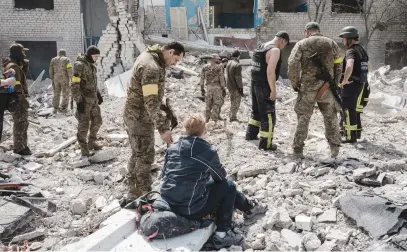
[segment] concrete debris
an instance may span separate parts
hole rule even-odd
[[[311,213],[313,216],[317,216],[325,212],[320,208],[313,207],[311,211]]]
[[[333,230],[330,230],[326,237],[326,238],[328,241],[333,240],[337,241],[338,245],[339,244],[345,245],[348,241],[351,233],[351,231],[347,231],[347,232],[336,229],[331,229]]]
[[[20,235],[14,237],[11,241],[11,243],[18,243],[24,241],[29,241],[45,235],[46,234],[45,230],[36,230],[34,231]]]
[[[86,213],[87,209],[87,207],[84,201],[80,199],[73,199],[71,203],[71,212],[72,210],[73,214],[77,214],[80,215]]]
[[[319,216],[318,216],[317,220],[319,223],[336,222],[337,220],[337,210],[336,208],[332,208],[326,211],[322,214]]]
[[[278,167],[278,169],[277,169],[279,173],[284,174],[291,174],[295,172],[297,165],[296,163],[292,162],[290,163],[289,163],[283,166]]]
[[[30,251],[36,251],[42,248],[43,246],[44,245],[40,242],[33,242],[29,247]]]
[[[81,168],[91,165],[88,159],[86,158],[87,159],[82,159],[76,162],[71,163],[70,166],[74,168]]]
[[[33,172],[38,170],[38,169],[42,168],[42,165],[34,162],[30,162],[26,164],[22,167],[25,169]]]
[[[313,225],[312,218],[305,215],[299,215],[295,217],[295,225],[297,229],[307,231],[311,231]]]
[[[0,237],[12,237],[20,229],[24,227],[30,223],[34,219],[35,215],[31,208],[19,205],[13,202],[4,200],[0,198]]]
[[[63,188],[56,188],[55,190],[56,194],[61,195],[65,193]]]
[[[359,168],[353,171],[353,177],[355,181],[358,181],[364,178],[370,177],[376,173],[376,169],[374,168],[370,168],[364,167],[366,168]]]
[[[89,161],[92,163],[101,163],[109,161],[115,159],[117,156],[116,152],[112,149],[107,149],[109,150],[103,150],[98,152],[93,156],[89,158]]]
[[[100,210],[107,205],[107,201],[105,197],[101,196],[97,198],[95,202],[95,205],[96,209]]]
[[[106,138],[107,139],[112,140],[110,141],[115,141],[122,142],[127,139],[128,139],[128,135],[126,134],[109,134],[111,135],[107,135]]]
[[[277,228],[281,229],[285,228],[289,228],[292,226],[293,222],[291,219],[287,210],[283,208],[279,208],[276,212],[275,210],[271,215],[267,216],[266,223],[265,221],[264,228],[266,229],[270,229]],[[267,212],[268,215],[271,212]]]
[[[313,251],[317,250],[321,245],[321,242],[317,235],[313,233],[307,233],[309,234],[305,234],[302,239],[302,242],[307,252],[308,251]]]
[[[254,165],[246,165],[242,167],[241,167],[238,172],[238,177],[241,178],[251,177],[266,173],[268,171],[267,167],[261,167]]]
[[[98,184],[103,184],[104,180],[106,176],[103,173],[97,172],[96,171],[93,175],[93,180]]]
[[[12,154],[0,153],[0,161],[2,162],[11,163],[15,161],[17,159],[21,157],[20,155],[16,154]]]
[[[121,210],[120,204],[118,200],[113,200],[111,203],[102,209],[102,214],[113,214]]]
[[[316,251],[325,252],[334,251],[336,249],[337,245],[335,240],[331,240],[331,241],[326,240]]]
[[[281,232],[281,236],[283,237],[290,247],[296,250],[298,250],[300,247],[301,249],[302,242],[301,237],[296,233],[288,229],[283,229]]]
[[[93,171],[84,171],[80,173],[80,178],[84,181],[89,181],[93,180],[94,176],[92,172]]]

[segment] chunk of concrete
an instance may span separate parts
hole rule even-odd
[[[29,247],[30,251],[35,251],[40,249],[41,247],[42,249],[43,244],[39,242],[33,242]]]
[[[318,208],[314,207],[313,209],[312,207],[311,214],[311,215],[316,216],[320,215],[321,214],[325,212],[320,208]]]
[[[79,251],[84,252],[89,251],[141,251],[145,252],[168,251],[183,251],[187,252],[192,251],[199,251],[215,230],[215,224],[211,224],[208,228],[198,229],[191,233],[168,239],[155,239],[150,242],[137,232],[135,224],[134,225],[136,216],[134,211],[125,209],[123,209],[106,220],[104,226],[95,232],[76,243],[70,244],[59,250],[62,252],[74,252]]]
[[[376,173],[376,169],[374,168],[370,168],[367,167],[363,168],[359,168],[353,171],[353,177],[355,181],[358,181],[364,178],[370,177]]]
[[[105,175],[104,174],[99,172],[95,172],[93,175],[93,180],[98,184],[103,184],[105,177]]]
[[[40,229],[27,233],[16,236],[12,239],[11,243],[18,243],[26,240],[29,241],[45,235],[46,234],[45,230],[41,229]]]
[[[337,246],[336,242],[335,240],[329,241],[326,240],[316,251],[325,252],[333,251]]]
[[[71,209],[74,214],[76,214],[80,215],[86,212],[87,210],[87,209],[86,205],[84,201],[80,199],[74,199],[71,203]]]
[[[64,194],[64,189],[62,188],[56,188],[55,191],[57,195],[60,195]]]
[[[92,163],[101,163],[109,161],[115,159],[117,156],[116,152],[112,149],[107,149],[109,150],[103,150],[98,152],[93,156],[89,158],[89,161]]]
[[[340,230],[336,229],[331,229],[333,230],[330,230],[326,237],[327,240],[336,240],[338,244],[340,244],[344,245],[348,242],[351,232],[344,232]]]
[[[306,233],[302,239],[302,242],[307,252],[308,251],[314,251],[318,249],[321,245],[321,242],[317,235],[314,233],[308,233],[307,235]]]
[[[80,173],[80,176],[81,180],[85,181],[89,181],[93,180],[93,172],[88,170],[86,171],[84,171]]]
[[[115,141],[122,142],[127,139],[128,139],[128,135],[124,134],[110,134],[106,136],[106,138],[112,141]]]
[[[321,187],[323,190],[332,189],[333,189],[337,187],[336,183],[332,180],[328,180],[324,181],[321,185]]]
[[[30,208],[16,204],[16,203],[4,200],[0,198],[0,237],[13,237],[14,233],[18,230],[24,227],[29,223],[35,218],[35,214]]]
[[[337,220],[337,210],[336,208],[332,208],[326,211],[317,218],[317,220],[319,223],[336,222]]]
[[[281,236],[283,237],[290,247],[296,249],[296,250],[301,247],[302,243],[301,238],[298,234],[288,229],[283,229],[281,232]]]
[[[82,159],[76,162],[71,163],[70,166],[74,167],[75,168],[82,168],[90,165],[90,163],[88,159],[87,158],[83,158],[85,159]]]
[[[266,167],[262,166],[250,165],[249,165],[241,167],[238,171],[238,177],[241,178],[251,177],[256,176],[260,174],[265,174],[268,170]]]
[[[21,157],[21,156],[16,154],[12,154],[0,153],[0,161],[8,163],[12,163],[13,162],[17,159]]]
[[[43,167],[41,166],[43,165],[34,162],[30,162],[26,164],[22,167],[25,169],[33,172]]]
[[[121,210],[120,204],[118,200],[113,200],[109,205],[105,206],[102,210],[102,214],[113,214]]]
[[[295,162],[291,162],[283,166],[278,167],[277,171],[281,174],[291,174],[295,172],[297,165]]]
[[[296,228],[300,230],[311,231],[312,229],[313,224],[312,222],[312,218],[302,214],[295,217],[295,224]]]
[[[99,210],[106,206],[107,205],[107,201],[105,197],[101,196],[100,196],[96,199],[95,203],[95,207]]]
[[[268,217],[263,227],[266,229],[271,229],[275,227],[280,228],[287,228],[291,227],[293,223],[291,219],[287,210],[283,208],[279,208],[278,210],[274,212],[269,216]]]

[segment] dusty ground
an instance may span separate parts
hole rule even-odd
[[[234,135],[227,135],[223,129],[212,130],[205,138],[218,148],[220,156],[230,175],[247,195],[258,199],[269,206],[269,210],[265,216],[261,216],[250,222],[243,222],[242,215],[237,213],[235,217],[238,229],[245,233],[246,239],[243,249],[268,250],[293,250],[297,246],[286,242],[285,232],[280,232],[282,228],[291,229],[296,235],[292,240],[300,239],[313,233],[321,243],[325,242],[327,234],[334,230],[339,230],[349,235],[349,240],[343,243],[335,242],[339,250],[364,250],[372,244],[373,240],[368,233],[358,228],[353,220],[347,218],[339,210],[337,221],[329,223],[321,223],[317,221],[317,215],[333,207],[333,200],[345,191],[369,189],[353,182],[352,171],[361,167],[375,167],[379,172],[394,163],[401,165],[402,169],[389,169],[388,175],[395,177],[395,185],[407,181],[407,176],[403,172],[406,168],[406,119],[404,111],[382,109],[381,102],[389,95],[397,94],[402,91],[403,80],[389,85],[381,83],[372,86],[372,98],[363,115],[363,140],[354,145],[344,145],[337,160],[329,160],[329,148],[324,136],[324,128],[321,113],[316,109],[313,116],[305,149],[306,160],[300,161],[293,159],[291,146],[296,125],[296,116],[293,110],[293,102],[286,102],[295,95],[286,81],[280,82],[278,87],[277,120],[273,141],[278,144],[278,150],[273,153],[258,150],[256,141],[248,142],[244,140],[245,127],[250,113],[249,78],[244,78],[244,92],[247,96],[242,103],[238,116],[240,122],[226,123],[226,127]],[[98,225],[107,215],[103,209],[110,204],[116,204],[126,190],[123,181],[123,176],[130,154],[130,147],[127,140],[113,141],[108,139],[110,134],[126,134],[122,117],[124,98],[106,98],[101,107],[104,123],[99,134],[101,142],[105,144],[105,150],[115,152],[111,160],[100,163],[93,163],[77,169],[78,163],[87,161],[80,158],[80,152],[77,144],[72,145],[52,157],[18,157],[7,151],[15,161],[0,163],[0,171],[13,170],[26,182],[33,183],[49,198],[57,204],[58,209],[54,216],[46,218],[37,217],[30,227],[35,228],[45,228],[47,235],[40,240],[44,249],[56,249],[96,230]],[[51,92],[43,90],[41,94],[32,97],[31,105],[38,101],[32,111],[32,120],[39,123],[39,127],[29,126],[29,145],[34,154],[38,154],[50,149],[76,134],[76,120],[72,114],[67,116],[38,116],[38,112],[50,106]],[[199,94],[199,77],[188,77],[182,80],[168,78],[166,92],[173,102],[173,107],[181,123],[185,116],[191,113],[204,111],[204,103],[196,98]],[[314,224],[311,232],[302,231],[295,227],[295,217],[301,214],[312,217]],[[86,213],[73,215],[71,204],[79,198],[86,204]],[[22,166],[29,162],[34,162],[43,166],[35,171],[25,170]],[[221,112],[222,118],[228,118],[230,103],[228,97]],[[157,155],[155,167],[162,167],[163,153]],[[12,142],[9,138],[1,145],[9,150]],[[316,170],[320,169],[320,176],[310,175],[312,166]],[[182,134],[182,122],[174,132],[176,136]],[[94,181],[95,173],[102,180]],[[276,212],[282,213],[280,218],[274,216]],[[288,214],[289,218],[285,220],[281,217]],[[243,76],[248,76],[247,68]],[[94,205],[97,200],[98,208]]]

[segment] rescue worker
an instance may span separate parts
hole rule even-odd
[[[132,150],[132,155],[128,163],[128,175],[129,191],[125,203],[135,199],[150,191],[152,182],[151,175],[151,167],[154,160],[155,153],[154,146],[154,130],[157,129],[163,141],[168,144],[172,143],[172,138],[170,128],[165,114],[160,109],[164,97],[165,83],[165,68],[177,64],[185,55],[185,50],[182,44],[178,42],[171,42],[162,47],[156,45],[148,47],[147,50],[139,55],[133,67],[132,74],[127,91],[127,98],[124,110],[124,121],[126,125],[130,143]]]
[[[242,68],[239,62],[240,56],[240,50],[236,50],[232,52],[232,59],[227,63],[226,68],[226,74],[227,86],[230,96],[231,105],[230,110],[230,122],[238,121],[237,116],[237,112],[238,112],[243,94],[242,70]]]
[[[365,102],[365,98],[368,98],[368,92],[370,93],[368,85],[369,58],[365,49],[358,43],[359,35],[357,28],[349,26],[344,28],[339,36],[343,39],[343,43],[347,48],[345,59],[343,62],[343,77],[340,85],[341,87],[341,94],[343,102],[343,112],[342,117],[343,127],[343,131],[346,138],[342,143],[355,143],[361,135],[361,125],[360,114],[362,113]]]
[[[71,82],[71,92],[73,99],[77,105],[77,110],[75,116],[78,121],[78,126],[77,139],[80,146],[82,156],[90,156],[94,154],[90,150],[99,150],[103,147],[97,143],[97,134],[102,124],[103,124],[99,105],[104,101],[97,87],[97,70],[95,64],[100,54],[99,49],[95,46],[91,46],[89,46],[85,54],[79,54],[73,66],[73,74]]]
[[[27,142],[28,118],[28,113],[29,103],[26,97],[28,97],[28,89],[26,79],[26,75],[23,70],[23,66],[26,55],[25,53],[28,49],[23,47],[23,45],[19,44],[13,44],[10,48],[10,54],[9,56],[10,60],[5,66],[4,70],[6,73],[9,69],[13,69],[15,73],[16,84],[14,90],[18,97],[18,103],[15,107],[14,111],[10,111],[12,115],[13,121],[13,140],[14,144],[13,148],[13,152],[17,154],[24,155],[32,155],[31,151],[28,146]]]
[[[342,60],[339,54],[339,46],[332,39],[322,36],[320,32],[319,24],[315,22],[311,22],[306,25],[304,34],[306,38],[296,43],[292,51],[288,61],[288,78],[290,79],[293,90],[299,93],[294,109],[297,115],[298,122],[293,143],[294,156],[300,158],[304,158],[303,152],[304,142],[307,138],[309,123],[316,102],[324,118],[325,130],[325,136],[330,146],[331,152],[331,157],[335,157],[338,155],[341,142],[338,124],[337,113],[340,111],[338,102],[336,101],[333,93],[330,88],[328,83],[318,78],[322,70],[313,61],[313,57],[319,57],[331,76],[339,83],[341,72],[341,66]]]
[[[53,114],[57,114],[58,110],[62,113],[66,113],[68,105],[70,92],[69,86],[69,82],[72,77],[72,65],[69,58],[66,57],[66,51],[63,49],[61,49],[58,54],[58,56],[53,58],[50,63],[49,72],[50,78],[52,82],[54,94],[53,101]],[[62,96],[62,103],[61,100],[61,94]]]
[[[201,91],[202,94],[205,98],[206,107],[205,111],[206,121],[207,123],[211,119],[217,123],[221,107],[224,102],[224,98],[226,95],[226,87],[224,74],[223,69],[223,65],[217,63],[220,59],[219,54],[212,54],[211,63],[204,65],[204,66],[201,72],[201,77],[200,81]],[[206,85],[206,91],[204,90]]]
[[[276,151],[277,147],[274,143],[272,145],[274,127],[276,123],[275,104],[276,94],[276,82],[279,77],[282,62],[281,57],[281,50],[285,48],[289,43],[289,34],[284,31],[280,31],[275,36],[273,40],[259,46],[259,48],[255,50],[252,58],[251,83],[252,105],[252,112],[250,121],[249,121],[246,133],[246,140],[255,140],[260,130],[259,149]]]
[[[8,87],[14,87],[16,80],[12,75],[15,75],[15,71],[13,69],[9,69],[9,70],[1,74],[0,75],[0,142],[2,138],[3,126],[4,113],[7,108],[8,102],[8,98],[9,94]]]

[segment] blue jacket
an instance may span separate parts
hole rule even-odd
[[[209,192],[208,181],[212,178],[215,182],[218,181],[226,180],[226,172],[221,163],[219,157],[215,148],[202,138],[195,136],[182,137],[175,143],[168,148],[165,155],[165,162],[163,170],[163,184],[161,190],[161,197],[168,202],[171,207],[172,211],[181,215],[191,215],[201,210],[206,203]]]

